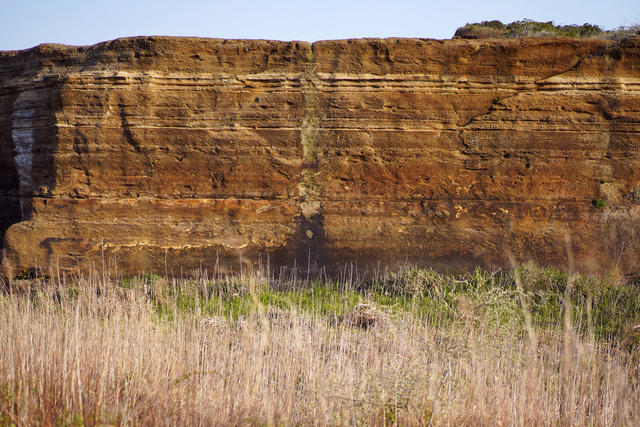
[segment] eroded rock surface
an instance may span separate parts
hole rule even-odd
[[[458,272],[509,265],[509,258],[595,273],[634,273],[640,260],[640,90],[640,37],[617,44],[600,40],[549,39],[467,40],[368,39],[309,43],[148,37],[117,40],[88,47],[44,45],[25,51],[0,53],[0,232],[3,239],[3,270],[8,277],[26,268],[95,269],[128,274],[142,270],[181,275],[194,269],[225,271],[260,267],[280,271],[294,267],[315,272],[356,266],[360,273],[413,264]],[[594,199],[608,203],[604,210],[594,207]]]

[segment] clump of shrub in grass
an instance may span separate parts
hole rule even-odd
[[[389,318],[388,314],[378,308],[375,304],[369,303],[358,303],[345,318],[345,324],[349,326],[360,327],[365,329],[377,326],[384,326],[389,322]]]

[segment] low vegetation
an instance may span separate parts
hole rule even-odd
[[[452,277],[421,269],[408,269],[364,282],[279,282],[259,275],[176,281],[153,275],[124,280],[110,280],[103,277],[19,280],[7,285],[0,301],[0,425],[191,425],[312,425],[632,425],[640,416],[640,375],[638,346],[640,337],[640,294],[635,283],[603,280],[522,265],[512,271],[480,272],[464,277]]]
[[[640,30],[640,24],[626,26],[622,26],[613,30],[605,30],[598,26],[586,23],[582,25],[555,25],[552,21],[546,22],[541,22],[525,19],[524,20],[512,22],[508,24],[504,24],[500,21],[496,20],[470,24],[464,26],[457,29],[454,38],[468,38],[473,39],[496,38],[537,37],[553,37],[594,38],[607,39],[617,41],[636,35]]]

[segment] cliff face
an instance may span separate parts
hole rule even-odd
[[[354,263],[360,271],[391,268],[408,263],[455,271],[509,265],[509,258],[568,268],[571,264],[585,272],[636,272],[640,257],[640,123],[640,37],[616,45],[606,41],[539,38],[483,41],[398,39],[329,41],[316,43],[218,40],[149,37],[117,40],[89,47],[43,45],[23,52],[0,52],[0,237],[4,236],[3,270],[8,276],[29,267],[93,268],[123,271],[236,270],[256,267],[334,268]],[[603,198],[609,206],[599,210],[591,202]]]

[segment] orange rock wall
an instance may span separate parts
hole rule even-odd
[[[0,231],[3,235],[3,270],[8,277],[25,268],[94,268],[131,274],[140,270],[174,274],[199,269],[226,271],[269,266],[274,272],[296,267],[315,272],[356,265],[361,273],[412,264],[459,272],[479,267],[508,267],[511,254],[516,261],[575,268],[591,273],[635,273],[640,259],[640,132],[640,37],[615,44],[606,41],[539,38],[483,41],[398,39],[329,41],[318,43],[156,38],[118,39],[91,47],[44,45],[25,51],[0,53]],[[606,209],[594,208],[594,199],[607,200]]]

